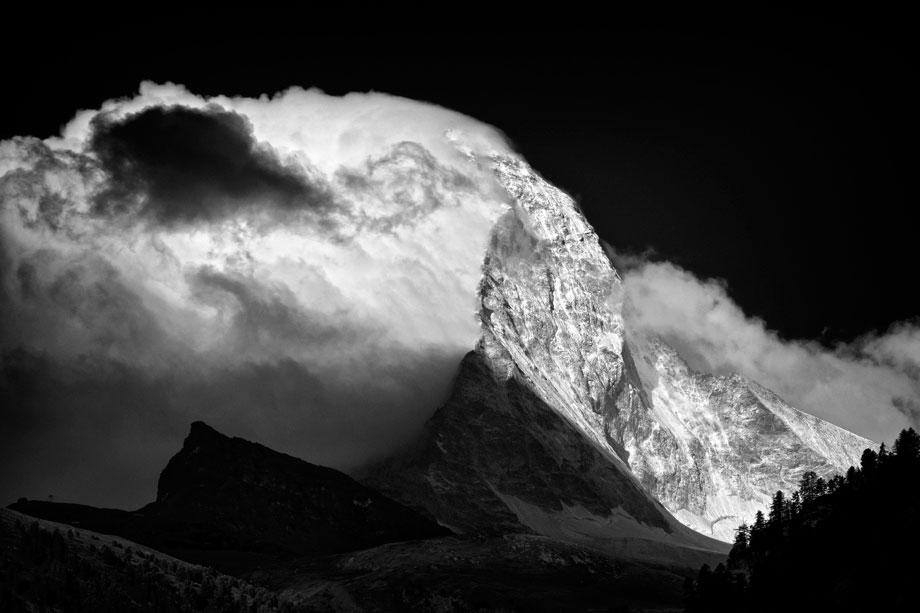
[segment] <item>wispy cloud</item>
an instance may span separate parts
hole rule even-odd
[[[698,278],[692,273],[666,261],[657,261],[648,255],[634,256],[613,253],[612,258],[620,267],[624,281],[627,326],[660,336],[675,347],[694,369],[720,374],[737,372],[777,392],[792,405],[875,440],[888,442],[906,425],[918,425],[920,390],[920,329],[908,323],[897,324],[883,334],[868,334],[849,343],[828,347],[815,341],[783,339],[760,319],[747,316],[732,299],[727,284],[719,280]]]

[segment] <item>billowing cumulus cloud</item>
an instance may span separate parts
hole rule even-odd
[[[478,151],[508,151],[500,132],[447,109],[381,94],[352,94],[340,98],[298,89],[259,99],[197,97],[179,86],[144,83],[138,96],[105,103],[100,110],[80,112],[56,139],[22,137],[0,143],[0,360],[0,398],[5,406],[0,437],[0,497],[47,496],[105,505],[134,506],[152,499],[157,472],[179,445],[191,419],[198,419],[312,461],[348,469],[405,442],[443,400],[461,357],[478,339],[475,296],[483,252],[493,222],[507,208],[507,196],[493,180],[450,141],[457,138]]]
[[[816,342],[782,339],[761,320],[747,316],[731,298],[727,286],[718,280],[704,280],[670,263],[614,254],[612,258],[622,271],[626,297],[626,319],[628,327],[660,336],[675,347],[694,369],[720,374],[737,372],[775,391],[792,405],[877,441],[891,441],[901,428],[920,423],[920,328],[907,324],[896,325],[885,334],[866,336],[830,349]]]

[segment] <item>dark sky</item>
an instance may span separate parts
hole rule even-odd
[[[725,278],[737,303],[786,337],[842,340],[916,316],[916,224],[910,219],[917,192],[907,173],[912,172],[917,129],[912,33],[897,19],[860,18],[851,20],[823,19],[718,23],[704,21],[622,25],[590,32],[477,32],[478,21],[461,33],[439,31],[332,35],[295,23],[245,23],[233,28],[176,27],[181,19],[119,28],[76,28],[67,23],[22,28],[6,42],[18,59],[5,64],[0,139],[19,134],[50,136],[80,108],[97,108],[104,99],[131,95],[143,79],[181,83],[197,94],[258,95],[297,85],[319,87],[332,95],[372,89],[438,103],[498,126],[539,171],[577,197],[600,235],[620,250],[639,252],[648,249],[701,275]]]

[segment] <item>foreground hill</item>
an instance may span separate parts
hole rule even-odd
[[[320,559],[298,561],[265,577],[253,577],[255,581],[297,597],[308,596],[312,605],[325,610],[346,610],[344,602],[360,611],[572,611],[676,611],[680,606],[684,581],[695,572],[682,565],[639,561],[539,536],[519,534],[488,538],[449,537],[383,545],[372,549]]]
[[[194,422],[180,452],[172,458],[160,476],[156,501],[136,511],[101,509],[81,505],[21,500],[10,507],[26,514],[110,534],[119,535],[186,559],[230,570],[251,568],[280,558],[350,551],[389,542],[445,535],[450,533],[429,519],[360,484],[339,471],[308,463],[242,439],[227,437],[201,422]]]
[[[244,611],[266,613],[277,611],[536,611],[673,611],[680,605],[683,584],[693,571],[685,567],[641,563],[536,536],[521,535],[483,539],[448,537],[388,544],[366,550],[316,558],[303,558],[251,572],[244,578],[225,575],[207,567],[188,563],[126,539],[22,515],[9,509],[0,509],[0,611],[9,612],[44,610],[83,611]]]
[[[303,605],[294,594],[279,594],[201,566],[188,563],[130,541],[24,515],[8,509],[0,509],[0,611],[12,613],[22,611],[206,611],[258,611],[299,610]]]

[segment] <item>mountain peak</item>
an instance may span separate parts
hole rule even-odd
[[[622,376],[623,319],[618,305],[622,295],[621,280],[606,256],[595,233],[569,196],[544,180],[524,162],[504,157],[495,160],[494,169],[500,182],[515,200],[513,207],[495,225],[490,246],[484,258],[483,276],[479,287],[483,335],[481,345],[496,368],[508,372],[509,363],[522,372],[538,394],[598,448],[617,462],[623,460],[603,431],[603,406]]]
[[[482,335],[477,347],[499,382],[520,378],[546,406],[562,417],[611,463],[635,478],[682,523],[705,534],[731,541],[735,526],[766,504],[777,489],[795,489],[794,480],[808,469],[825,476],[845,471],[870,441],[787,406],[777,395],[738,375],[718,376],[692,371],[674,348],[658,338],[645,338],[626,323],[622,282],[594,231],[570,196],[547,182],[524,161],[508,156],[491,157],[492,170],[513,201],[510,210],[496,222],[484,260],[479,291]],[[759,461],[771,456],[773,463]]]
[[[189,444],[189,441],[202,441],[220,439],[227,439],[227,436],[222,434],[206,423],[199,420],[200,421],[195,421],[190,424],[189,432],[186,439],[185,444]]]

